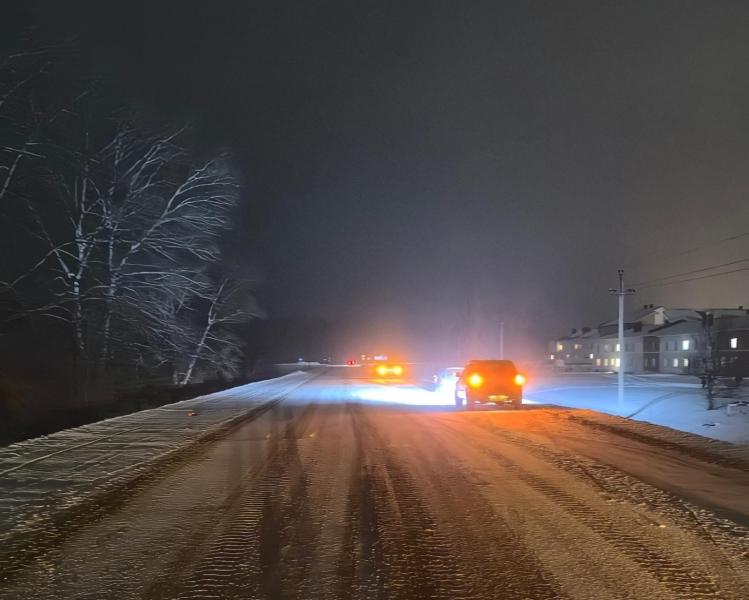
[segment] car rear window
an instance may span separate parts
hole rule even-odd
[[[514,364],[510,361],[472,361],[467,365],[467,370],[473,370],[488,374],[506,375],[515,374],[517,370]]]

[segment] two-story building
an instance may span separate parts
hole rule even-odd
[[[625,314],[623,351],[626,372],[635,373],[661,373],[696,374],[704,371],[708,340],[716,353],[716,366],[726,372],[732,369],[749,375],[749,311],[742,309],[699,309],[669,308],[650,304]],[[574,329],[571,334],[552,341],[549,359],[558,369],[572,370],[617,371],[620,367],[620,353],[618,335],[618,320],[614,319],[596,326]],[[713,315],[708,327],[705,318],[706,314]]]

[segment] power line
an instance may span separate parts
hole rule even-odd
[[[683,283],[699,280],[707,279],[731,274],[745,271],[749,271],[749,267],[746,267],[738,269],[712,274],[696,277],[675,281],[659,283],[655,283],[650,285],[641,285],[640,288],[647,288],[658,287]]]
[[[708,267],[693,270],[680,273],[652,279],[637,283],[634,285],[641,286],[645,286],[649,284],[659,282],[665,280],[708,271],[715,269],[742,263],[749,261],[749,258],[743,258],[732,261]]]
[[[657,259],[674,258],[693,253],[711,246],[717,245],[743,238],[749,237],[749,231],[748,231],[696,246],[683,251],[672,254],[661,254],[649,255],[624,266],[628,268],[632,268],[641,265],[647,261]]]

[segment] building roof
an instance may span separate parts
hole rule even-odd
[[[658,305],[647,305],[642,308],[631,311],[625,315],[625,337],[636,337],[649,334],[670,335],[699,333],[702,327],[702,313],[710,312],[722,322],[717,325],[716,329],[731,328],[742,329],[749,326],[749,311],[742,308],[668,308]],[[617,337],[617,331],[601,335],[599,329],[618,326],[618,319],[613,319],[591,328],[578,328],[572,333],[559,337],[554,341],[562,341],[582,339],[609,339]],[[665,322],[660,325],[643,323],[647,318],[657,312],[662,312]],[[633,330],[632,325],[640,322],[642,326],[640,330]],[[679,325],[676,330],[672,327]]]
[[[575,329],[573,333],[558,337],[555,341],[562,341],[578,339],[583,339],[593,337],[597,337],[597,332],[595,328],[584,327],[584,328]]]
[[[703,328],[702,322],[700,321],[689,319],[681,319],[681,320],[671,323],[666,324],[649,329],[648,334],[652,335],[656,334],[660,336],[671,335],[682,335],[697,334],[702,332]]]
[[[639,330],[641,331],[636,331],[630,328],[624,330],[624,338],[635,338],[644,336],[648,335],[648,331],[645,329]],[[606,340],[614,340],[614,341],[618,339],[618,331],[614,331],[604,335],[597,336],[597,339]]]
[[[633,323],[642,321],[646,317],[654,313],[659,309],[664,308],[661,306],[649,306],[626,313],[624,319],[624,323]],[[615,318],[608,321],[601,323],[599,327],[609,326],[618,324],[618,318]]]
[[[733,316],[737,317],[746,316],[749,312],[742,308],[669,308],[658,305],[649,305],[642,308],[631,311],[625,314],[625,323],[632,323],[641,322],[654,313],[661,311],[666,322],[675,322],[686,319],[690,319],[701,321],[701,313],[710,312],[717,318]],[[618,317],[600,324],[599,327],[618,325]]]

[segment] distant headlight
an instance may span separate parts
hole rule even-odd
[[[514,379],[514,383],[519,386],[520,386],[524,385],[526,381],[526,377],[522,374],[519,373],[515,375]]]

